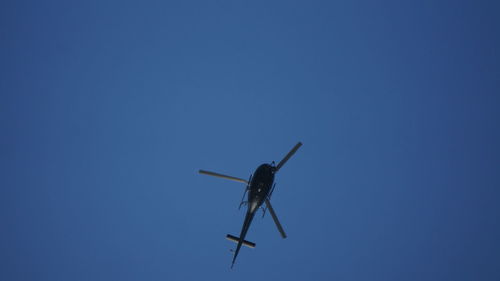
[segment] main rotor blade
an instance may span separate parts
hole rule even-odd
[[[285,232],[282,227],[275,213],[269,200],[266,197],[265,202],[277,227],[282,237],[285,238],[287,237]]]
[[[202,174],[218,177],[222,178],[239,182],[247,184],[249,183],[245,180],[240,178],[230,176],[217,173],[203,170],[199,170],[199,173]]]
[[[298,142],[286,156],[280,161],[276,167],[275,173],[276,172],[289,160],[289,159],[300,147],[303,144],[300,142]]]

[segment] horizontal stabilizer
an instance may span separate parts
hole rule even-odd
[[[252,242],[245,240],[243,240],[242,245],[246,246],[250,248],[255,248],[256,244]],[[234,242],[237,243],[239,242],[239,238],[235,236],[228,234],[227,234],[226,238],[229,240]]]

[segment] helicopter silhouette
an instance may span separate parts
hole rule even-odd
[[[268,209],[282,237],[286,239],[286,234],[278,219],[278,218],[271,204],[270,200],[275,187],[274,179],[275,175],[289,159],[300,147],[303,144],[299,141],[277,165],[275,165],[274,160],[271,164],[265,163],[260,165],[250,177],[248,181],[240,178],[226,175],[200,169],[198,173],[222,178],[247,184],[239,207],[246,203],[247,207],[247,210],[239,238],[229,234],[227,234],[226,238],[231,241],[237,243],[231,266],[232,269],[242,245],[246,246],[250,248],[255,248],[256,244],[252,242],[245,240],[245,237],[256,212],[265,202],[265,207],[263,210],[263,218],[267,209]],[[245,203],[244,198],[248,192],[248,198]]]

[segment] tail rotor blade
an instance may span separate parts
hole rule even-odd
[[[213,176],[226,179],[235,181],[247,184],[249,183],[246,180],[239,178],[231,176],[221,174],[209,171],[201,170],[199,170],[199,173],[202,174]]]
[[[276,172],[288,161],[290,157],[294,155],[297,150],[299,149],[302,144],[301,142],[298,142],[286,156],[280,161],[276,167],[275,172]]]

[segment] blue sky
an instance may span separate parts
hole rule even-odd
[[[259,277],[268,280],[500,280],[500,246],[500,153],[499,4],[494,1],[271,1],[86,1],[77,4],[66,1],[5,1],[0,4],[0,172],[0,280],[254,280]],[[278,174],[272,203],[289,237],[283,241],[269,216],[255,219],[247,238],[257,244],[256,249],[242,249],[234,269],[229,270],[234,244],[224,239],[227,232],[238,236],[245,213],[237,209],[244,185],[196,174],[199,168],[247,178],[260,163],[280,160],[299,140],[305,144]]]

